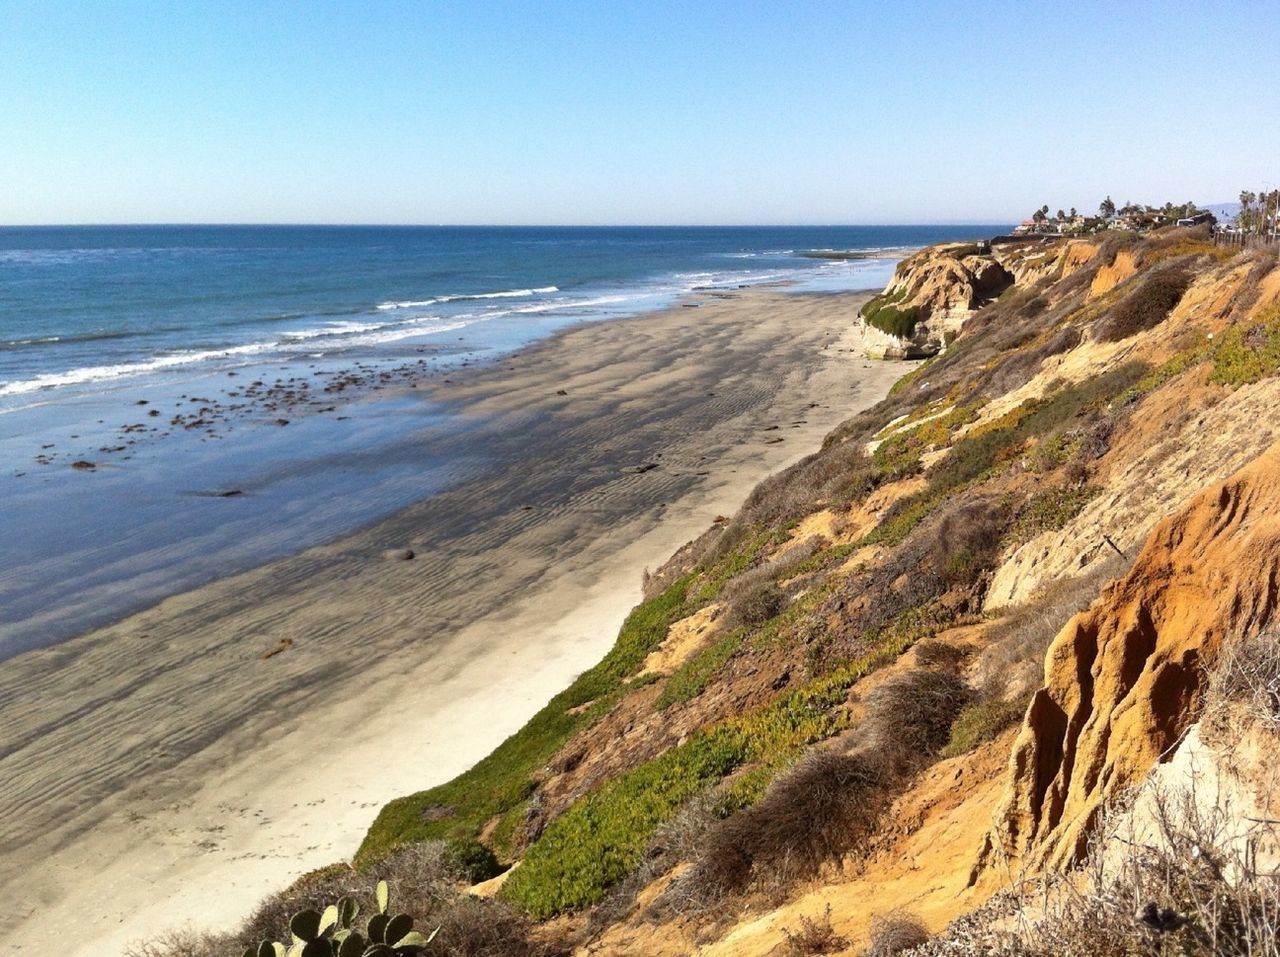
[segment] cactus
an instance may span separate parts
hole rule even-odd
[[[354,899],[345,896],[320,912],[313,910],[300,911],[291,918],[289,926],[294,939],[290,948],[279,942],[264,941],[244,951],[243,957],[411,957],[429,945],[438,932],[438,927],[429,937],[413,930],[413,920],[409,915],[389,915],[390,892],[386,881],[380,880],[374,892],[379,912],[371,916],[366,926],[367,938],[352,928],[360,907]]]

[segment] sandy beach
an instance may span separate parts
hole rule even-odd
[[[131,940],[189,921],[206,927],[234,924],[267,892],[316,867],[350,856],[382,802],[446,780],[478,760],[608,649],[626,612],[639,600],[641,575],[744,498],[755,482],[815,449],[832,426],[881,397],[903,370],[901,365],[863,359],[854,323],[860,294],[805,295],[758,289],[707,295],[660,314],[571,328],[498,364],[418,387],[416,392],[465,416],[469,427],[422,436],[432,455],[464,459],[482,448],[487,463],[471,479],[353,535],[176,596],[113,625],[0,663],[0,889],[18,910],[9,939],[20,953],[115,954]],[[385,554],[405,547],[416,553],[408,562]],[[67,944],[69,925],[84,947]]]

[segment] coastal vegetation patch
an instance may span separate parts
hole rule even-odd
[[[606,713],[626,690],[625,680],[639,669],[647,655],[664,639],[671,624],[685,615],[692,576],[684,576],[657,596],[637,606],[627,618],[612,649],[599,664],[584,673],[519,730],[468,771],[446,784],[392,801],[381,810],[356,854],[356,864],[367,868],[396,847],[411,842],[438,839],[474,839],[488,820],[518,807],[533,790],[532,774],[545,765],[572,735],[595,722]]]
[[[1239,324],[1231,329],[1212,352],[1213,368],[1209,378],[1213,382],[1234,387],[1259,381],[1277,374],[1280,370],[1280,304],[1260,311],[1255,322],[1245,327]]]
[[[801,748],[834,734],[847,725],[847,714],[839,709],[850,686],[876,668],[900,654],[904,646],[892,642],[869,655],[790,692],[753,713],[696,733],[690,740],[617,777],[552,821],[503,887],[503,895],[538,920],[597,903],[608,887],[636,868],[656,828],[700,790],[749,762],[779,765],[798,753]]]

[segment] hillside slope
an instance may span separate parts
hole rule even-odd
[[[865,952],[978,953],[998,933],[1007,953],[1041,953],[1026,932],[1007,933],[1010,893],[1068,872],[1108,842],[1107,816],[1196,730],[1249,696],[1219,676],[1241,643],[1268,640],[1280,574],[1280,528],[1273,494],[1280,464],[1280,277],[1274,253],[1220,250],[1195,231],[1169,231],[1003,248],[924,250],[904,263],[879,305],[927,307],[929,333],[914,325],[881,353],[933,352],[882,403],[839,426],[814,455],[759,486],[735,516],[718,523],[653,574],[611,653],[488,758],[452,783],[396,801],[382,811],[355,861],[303,880],[227,941],[244,942],[275,929],[290,906],[366,889],[374,876],[390,874],[422,901],[419,923],[441,926],[427,954],[751,955]],[[1280,726],[1280,699],[1260,695],[1249,713],[1250,757],[1238,791],[1259,795],[1258,761]],[[1206,917],[1187,912],[1168,928],[1206,954]],[[445,863],[427,872],[405,868],[425,854]],[[1151,923],[1133,952],[1156,952]]]

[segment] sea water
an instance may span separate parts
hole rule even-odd
[[[632,316],[671,305],[692,292],[768,284],[799,292],[882,288],[904,248],[994,234],[1005,227],[983,226],[653,228],[171,226],[0,228],[0,657],[52,644],[183,589],[349,532],[466,477],[480,462],[400,456],[407,435],[448,418],[449,411],[378,388],[496,359],[571,324]],[[834,260],[810,253],[860,250],[866,258]]]

